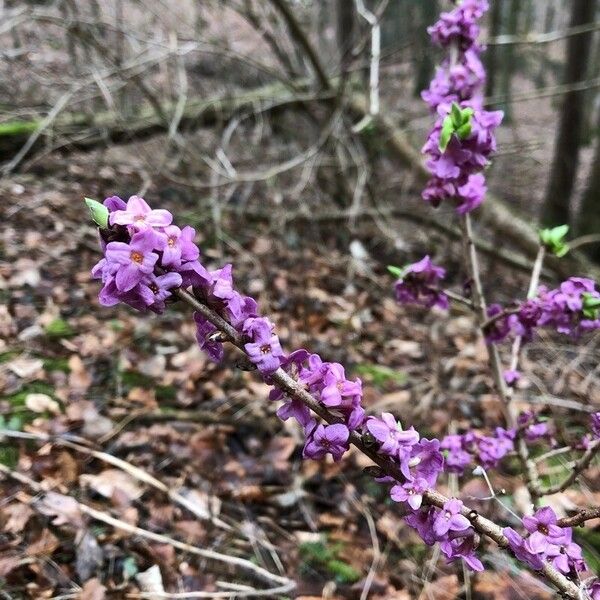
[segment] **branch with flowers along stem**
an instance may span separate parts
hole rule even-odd
[[[600,449],[600,442],[593,442],[576,463],[570,473],[561,483],[545,488],[541,485],[536,464],[530,457],[528,448],[523,436],[523,428],[518,426],[513,403],[513,389],[507,387],[503,378],[501,361],[497,347],[493,342],[486,342],[490,364],[497,389],[504,404],[507,423],[515,431],[517,452],[526,480],[527,487],[535,504],[541,497],[563,491],[576,481],[577,477],[587,468]],[[485,336],[486,329],[497,320],[515,312],[511,309],[506,309],[496,315],[488,317],[479,268],[477,251],[473,243],[473,235],[469,213],[464,217],[463,230],[473,285],[474,308],[478,313],[482,332]],[[537,292],[546,249],[543,243],[540,247],[533,266],[531,278],[527,295],[527,299],[533,298]],[[513,342],[509,371],[517,370],[523,340],[522,336],[517,336]]]
[[[270,380],[290,397],[301,402],[326,422],[331,424],[340,423],[340,419],[332,414],[329,410],[307,391],[306,387],[293,378],[280,367],[269,376]],[[198,312],[217,328],[221,340],[230,342],[245,354],[244,338],[228,321],[189,292],[181,289],[174,291],[174,295]],[[382,473],[400,482],[405,479],[400,470],[391,460],[377,452],[375,448],[367,443],[361,434],[354,431],[350,433],[349,440],[358,450],[367,456],[380,468]],[[461,510],[461,514],[468,519],[475,531],[494,541],[501,548],[508,549],[509,543],[500,526],[464,505]],[[586,592],[552,566],[546,562],[541,569],[543,576],[557,588],[566,598],[575,599],[587,598]],[[436,491],[430,490],[423,494],[424,504],[442,508],[449,498]]]
[[[528,490],[535,500],[538,496],[537,491],[540,487],[539,482],[539,476],[535,463],[531,460],[527,446],[519,430],[511,395],[504,379],[502,363],[497,346],[492,342],[486,340],[486,346],[492,373],[497,390],[503,403],[505,418],[509,427],[515,430],[517,454],[525,477]],[[485,328],[489,322],[480,271],[478,255],[473,240],[473,234],[470,216],[467,212],[461,223],[466,251],[473,287],[474,308],[478,316],[480,328],[485,337]],[[537,289],[543,258],[543,252],[540,252],[534,266],[531,288]]]

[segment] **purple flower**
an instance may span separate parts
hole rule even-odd
[[[373,417],[369,417],[366,423],[366,428],[381,445],[380,451],[391,456],[397,455],[401,446],[408,450],[417,443],[420,437],[417,431],[412,427],[407,430],[403,430],[400,424],[391,413],[383,412],[381,418]]]
[[[423,494],[428,488],[428,482],[424,479],[420,478],[393,486],[390,491],[391,498],[396,502],[407,502],[410,507],[414,510],[419,509],[422,503],[423,498]]]
[[[546,553],[555,568],[564,574],[568,574],[572,571],[581,572],[587,570],[587,566],[583,558],[582,550],[580,546],[572,541],[572,528],[564,528],[562,538],[558,543],[548,546]]]
[[[508,385],[512,386],[518,382],[520,380],[521,376],[520,372],[516,370],[507,370],[503,372],[503,377],[505,381]]]
[[[345,398],[350,398],[362,395],[362,387],[360,378],[353,382],[346,379],[344,367],[338,363],[329,363],[323,377],[322,384],[323,386],[320,393],[320,399],[323,404],[328,407],[333,407],[341,405]]]
[[[452,562],[458,559],[462,559],[473,571],[484,571],[483,565],[479,559],[475,554],[475,534],[471,532],[467,535],[458,534],[461,537],[452,537],[441,542],[440,549],[448,559],[448,562]]]
[[[243,331],[249,337],[251,341],[245,344],[244,347],[250,359],[257,367],[261,374],[266,375],[272,374],[279,368],[282,359],[284,355],[278,337],[273,331],[273,325],[266,317],[250,317],[244,324]]]
[[[593,583],[588,588],[588,592],[592,599],[593,600],[600,600],[600,579],[597,579],[593,581]]]
[[[187,226],[182,229],[174,225],[170,225],[165,227],[163,232],[165,236],[163,249],[162,264],[165,266],[172,266],[176,267],[180,266],[181,261],[194,261],[198,259],[199,255],[199,250],[194,242],[195,230],[191,227]]]
[[[544,286],[540,286],[537,296],[523,305],[513,320],[513,324],[516,331],[524,330],[529,333],[535,327],[545,327],[554,329],[559,333],[570,335],[576,337],[584,331],[600,328],[600,320],[587,318],[584,309],[584,302],[586,298],[595,300],[600,299],[600,294],[595,289],[595,284],[591,279],[573,277],[565,281],[556,289],[548,291]]]
[[[181,286],[182,280],[181,275],[173,272],[158,276],[152,274],[141,280],[137,287],[133,291],[137,291],[145,304],[155,312],[162,313],[165,308],[165,300],[172,295],[172,290]]]
[[[230,298],[225,301],[225,309],[228,319],[235,328],[239,331],[243,330],[244,323],[251,317],[258,317],[258,307],[257,303],[253,298],[239,294],[237,291],[234,291]]]
[[[550,544],[555,544],[563,538],[565,530],[557,525],[557,517],[551,507],[542,507],[535,512],[533,516],[527,516],[523,517],[522,521],[525,528],[530,534],[528,540],[530,549],[535,553],[539,553],[546,552]]]
[[[427,545],[432,545],[438,540],[434,529],[434,525],[436,517],[436,509],[432,507],[423,507],[418,510],[406,516],[404,520],[411,527],[416,530],[419,535]]]
[[[470,521],[460,513],[464,505],[459,499],[449,499],[444,505],[442,510],[436,515],[433,527],[435,534],[439,537],[445,536],[450,531],[464,531],[470,527]]]
[[[504,309],[498,304],[491,304],[487,310],[487,316],[491,319],[497,317],[486,328],[485,333],[486,341],[488,342],[495,343],[503,341],[510,333],[510,324],[507,315],[502,315]]]
[[[116,272],[115,281],[117,289],[124,292],[130,290],[141,281],[144,276],[152,273],[159,256],[153,252],[156,240],[155,236],[151,232],[141,231],[133,236],[129,244],[121,242],[111,242],[106,245],[106,258],[108,262],[119,265]]]
[[[542,554],[532,552],[525,544],[525,541],[521,535],[513,529],[509,527],[503,529],[503,533],[508,540],[509,546],[517,559],[522,561],[534,570],[538,570],[542,568],[544,563]]]
[[[219,363],[223,358],[224,352],[223,344],[219,340],[218,331],[216,327],[211,323],[199,312],[195,312],[193,315],[196,326],[196,339],[201,349],[205,351],[212,360]]]
[[[301,401],[294,398],[288,398],[279,408],[276,413],[279,418],[284,421],[288,420],[291,417],[295,418],[305,430],[310,427],[310,425],[314,423],[314,420],[308,407]]]
[[[464,436],[455,434],[451,434],[444,437],[441,443],[440,448],[445,451],[444,467],[447,472],[460,474],[464,473],[465,468],[471,464],[472,460],[472,455],[464,448]]]
[[[325,454],[330,453],[335,461],[339,461],[348,449],[349,429],[343,424],[339,424],[327,425],[319,424],[309,436],[304,448],[303,455],[305,458],[316,459],[324,458]]]
[[[129,225],[133,226],[137,230],[149,227],[165,227],[171,224],[173,217],[169,211],[162,209],[152,210],[143,198],[136,196],[131,196],[127,202],[125,210],[116,210],[110,214],[110,224]]]
[[[597,412],[592,414],[590,418],[591,424],[591,429],[593,434],[596,439],[600,439],[600,412]]]
[[[104,199],[103,205],[108,209],[110,213],[121,210],[121,211],[126,209],[126,204],[120,197],[116,196],[112,196]]]
[[[430,257],[426,255],[423,259],[406,267],[403,272],[402,277],[395,283],[395,290],[396,300],[401,304],[415,304],[424,306],[430,308],[435,305],[445,309],[448,308],[448,300],[445,294],[437,289],[439,281],[445,277],[445,270],[441,267],[434,265],[431,261]]]
[[[456,186],[457,192],[456,199],[458,203],[456,209],[458,214],[465,214],[477,208],[483,201],[487,189],[484,176],[480,173],[476,173],[468,176],[464,184]]]
[[[514,442],[515,432],[511,430],[505,430],[501,428],[496,428],[495,436],[491,436],[475,435],[474,440],[480,463],[487,468],[492,467],[496,467],[499,463],[501,459],[514,450]]]
[[[438,475],[443,471],[444,459],[440,449],[440,443],[438,439],[429,440],[423,437],[417,444],[413,445],[408,449],[400,445],[399,452],[400,464],[402,473],[408,478],[424,478],[432,488],[437,480]]]
[[[550,433],[547,423],[537,421],[536,415],[531,411],[525,411],[519,415],[517,420],[518,424],[524,431],[524,437],[529,442],[533,442],[542,438],[548,437]]]

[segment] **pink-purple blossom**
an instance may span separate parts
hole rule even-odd
[[[427,29],[433,42],[446,49],[448,54],[437,70],[429,88],[422,92],[422,97],[438,117],[421,152],[427,156],[426,167],[432,175],[421,197],[435,207],[445,200],[453,201],[459,214],[464,214],[477,208],[483,200],[486,190],[483,171],[496,147],[494,132],[502,120],[502,112],[483,110],[483,93],[485,81],[485,73],[480,56],[483,48],[476,42],[480,29],[478,22],[488,8],[487,0],[464,0],[451,11],[442,13],[438,21]],[[455,111],[461,117],[457,123]],[[449,137],[442,142],[442,135]],[[446,132],[446,127],[451,124],[450,130]]]
[[[158,259],[158,255],[154,252],[155,238],[150,232],[140,231],[133,236],[130,243],[116,242],[111,242],[107,244],[105,257],[109,268],[116,264],[115,281],[117,289],[122,292],[127,292],[139,283],[146,275],[151,274]]]
[[[153,210],[144,199],[138,196],[131,196],[127,202],[125,209],[118,209],[111,213],[109,220],[110,225],[125,225],[132,226],[133,230],[138,230],[150,227],[165,227],[171,224],[173,217],[169,211],[162,209]]]
[[[335,461],[339,461],[348,449],[349,431],[347,427],[343,424],[326,425],[320,424],[309,434],[303,452],[304,458],[319,459],[323,458],[325,454],[330,453]]]
[[[391,456],[397,456],[402,448],[404,450],[409,450],[418,442],[420,437],[417,431],[412,427],[404,431],[400,424],[391,413],[383,412],[380,418],[376,417],[369,417],[366,422],[366,428],[380,444],[380,451]]]
[[[429,256],[426,255],[423,259],[415,263],[409,265],[403,269],[401,277],[395,282],[395,292],[396,300],[401,304],[415,304],[427,307],[437,306],[441,308],[448,308],[448,299],[445,293],[439,289],[439,283],[445,276],[445,271],[443,268],[433,264]]]
[[[244,345],[246,351],[249,358],[263,375],[267,375],[271,374],[279,368],[283,357],[283,353],[278,336],[273,332],[274,326],[266,317],[250,317],[244,322],[243,331],[248,337],[250,341]]]
[[[433,525],[433,529],[438,537],[444,536],[450,531],[464,531],[470,527],[470,523],[468,519],[460,513],[464,505],[459,499],[450,499],[436,515]]]
[[[545,562],[551,562],[555,568],[565,575],[574,572],[582,572],[586,570],[587,566],[583,558],[581,547],[572,540],[572,527],[559,527],[556,513],[549,507],[542,507],[531,516],[526,516],[521,520],[528,534],[527,538],[522,536],[512,528],[506,528],[502,531],[508,540],[510,548],[518,559],[524,562],[534,569],[541,569]]]
[[[414,510],[420,509],[423,499],[423,494],[429,487],[428,482],[422,478],[417,478],[406,482],[402,484],[398,484],[393,486],[390,491],[390,498],[396,502],[405,502]]]
[[[474,571],[479,572],[484,570],[483,564],[475,554],[476,544],[474,531],[470,530],[466,536],[463,531],[454,533],[446,539],[441,542],[440,547],[441,551],[447,558],[450,563],[459,559],[463,560],[470,569]]]

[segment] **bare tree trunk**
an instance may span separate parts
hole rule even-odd
[[[415,38],[416,45],[415,54],[415,87],[414,92],[416,96],[419,96],[421,91],[428,87],[433,74],[434,67],[429,36],[427,32],[427,27],[435,21],[439,11],[438,0],[429,0],[418,3],[418,11],[417,28]]]
[[[340,63],[344,69],[347,64],[352,48],[355,42],[357,25],[356,13],[354,0],[337,0],[336,12],[337,22],[336,31]]]
[[[487,50],[486,54],[487,70],[486,95],[489,97],[493,96],[495,91],[498,68],[499,48],[495,45],[491,45]],[[492,0],[491,5],[489,31],[490,29],[490,37],[496,37],[501,33],[502,15],[502,0]]]
[[[556,13],[554,2],[553,0],[548,0],[544,20],[544,25],[543,32],[549,32],[553,30]],[[548,65],[545,52],[541,52],[539,68],[535,81],[537,87],[544,87],[546,84],[546,73]]]
[[[570,200],[576,177],[581,139],[581,130],[584,111],[583,102],[586,95],[580,91],[573,91],[564,95],[559,121],[553,159],[542,217],[542,221],[549,225],[557,225],[570,222]],[[591,48],[592,36],[591,32],[572,36],[567,39],[565,72],[563,80],[565,84],[571,84],[582,80],[585,76]],[[596,0],[573,0],[569,27],[574,27],[588,23],[595,17]]]
[[[507,123],[512,120],[512,79],[517,66],[515,58],[516,48],[515,44],[507,44],[502,50],[500,63],[499,84],[499,90],[503,97],[503,101],[499,103],[498,107],[504,111],[504,122]],[[504,33],[514,36],[518,33],[520,9],[523,7],[522,0],[511,0],[507,5],[505,2],[502,6],[508,9],[508,14],[503,15],[503,20],[506,24]]]
[[[599,113],[596,128],[596,145],[586,189],[584,192],[578,220],[578,234],[582,235],[593,234],[600,234],[600,115]],[[600,263],[600,243],[595,243],[586,247],[587,254],[595,261]]]

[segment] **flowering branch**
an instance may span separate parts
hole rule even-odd
[[[530,459],[527,442],[549,437],[548,428],[531,413],[517,415],[496,344],[512,332],[526,341],[536,327],[546,326],[568,334],[600,328],[600,295],[591,279],[571,278],[555,290],[537,289],[544,253],[540,250],[532,274],[529,299],[513,311],[486,304],[469,212],[481,204],[486,191],[483,170],[495,148],[494,132],[503,114],[483,110],[482,90],[485,74],[479,56],[482,49],[476,41],[479,30],[478,21],[487,8],[487,0],[463,0],[451,12],[442,14],[439,22],[429,29],[432,39],[450,52],[424,97],[439,117],[424,147],[431,179],[422,197],[435,206],[444,201],[454,202],[461,219],[474,299],[465,301],[474,309],[485,336],[493,377],[504,407],[508,429],[497,427],[493,436],[474,431],[448,435],[441,440],[422,438],[413,426],[405,430],[391,413],[367,417],[362,404],[362,381],[347,379],[343,365],[326,361],[302,348],[285,355],[270,320],[260,315],[256,299],[242,295],[234,288],[231,264],[210,272],[200,261],[192,227],[177,228],[169,211],[151,209],[143,199],[134,196],[126,203],[116,196],[92,205],[105,256],[91,272],[104,283],[99,299],[107,307],[122,301],[139,310],[162,313],[170,300],[179,299],[193,307],[199,345],[217,362],[223,358],[225,341],[236,346],[272,389],[269,398],[284,401],[276,412],[281,419],[295,418],[305,434],[303,457],[317,460],[329,454],[338,462],[352,444],[375,463],[376,480],[391,484],[390,497],[402,505],[405,521],[429,545],[437,544],[450,562],[460,559],[472,570],[481,571],[484,567],[476,553],[482,535],[494,541],[532,569],[539,572],[569,599],[590,598],[587,586],[579,583],[579,574],[588,569],[579,546],[572,541],[573,529],[561,525],[550,506],[522,518],[524,536],[509,527],[503,528],[455,499],[436,492],[437,479],[443,472],[463,474],[472,461],[483,468],[494,467],[516,448],[529,488],[536,499],[541,495],[536,466]],[[442,290],[439,284],[446,272],[427,257],[403,269],[390,268],[398,277],[395,287],[397,301],[447,309],[450,300],[465,299]],[[592,459],[600,442],[586,439],[586,450],[573,473],[557,488],[568,487]],[[549,243],[564,251],[561,228],[544,232]],[[600,440],[600,412],[592,416],[592,432]],[[521,342],[514,345],[516,368]]]
[[[333,424],[340,423],[341,419],[334,415],[321,404],[307,391],[306,387],[288,375],[281,367],[268,377],[281,389],[292,398],[301,402],[328,423]],[[225,338],[246,354],[244,346],[244,338],[221,316],[185,290],[177,290],[174,294],[195,310],[199,312],[221,332]],[[491,539],[501,548],[506,549],[510,547],[509,539],[505,536],[501,527],[467,506],[462,506],[459,513],[467,519],[475,531]],[[367,456],[380,468],[382,473],[399,482],[405,481],[406,477],[394,463],[377,452],[372,445],[366,442],[363,435],[353,431],[349,438],[350,443]],[[578,586],[568,579],[549,563],[545,563],[540,570],[546,579],[553,584],[568,598],[578,599],[586,597]],[[423,493],[423,504],[443,509],[450,499],[437,491],[429,490]]]

